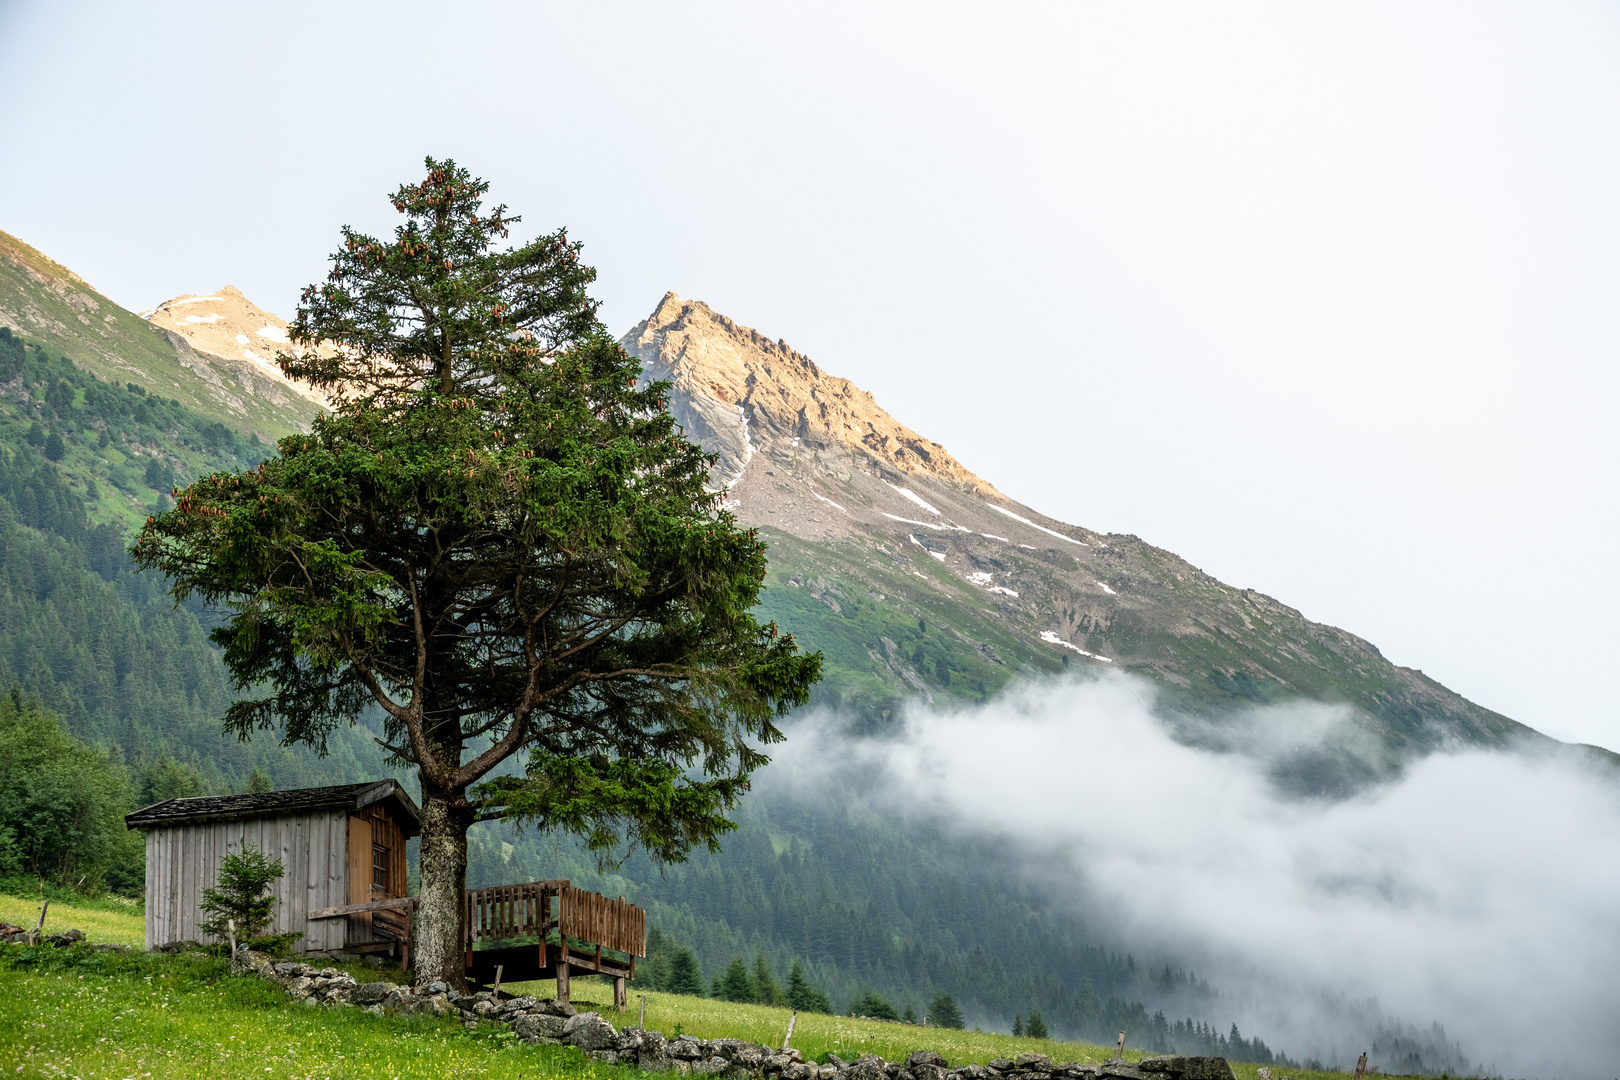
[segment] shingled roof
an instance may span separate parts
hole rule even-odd
[[[281,817],[335,809],[357,810],[383,800],[390,800],[399,811],[400,824],[407,837],[420,833],[419,809],[396,781],[388,779],[354,784],[251,794],[168,799],[125,816],[128,828],[141,829],[199,822],[262,817]]]

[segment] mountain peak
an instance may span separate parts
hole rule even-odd
[[[649,317],[627,332],[621,344],[644,362],[647,378],[673,382],[677,392],[671,406],[689,436],[719,456],[714,475],[717,485],[734,488],[756,453],[790,457],[805,453],[825,453],[871,460],[889,471],[941,480],[980,494],[997,494],[994,488],[962,466],[941,446],[900,423],[876,403],[872,395],[846,379],[826,374],[816,363],[780,338],[774,340],[713,310],[709,305],[667,292]]]
[[[309,385],[286,378],[273,357],[288,346],[287,321],[255,305],[236,287],[228,285],[210,294],[184,294],[165,301],[139,315],[155,326],[182,336],[198,352],[231,360],[246,361],[262,374],[282,384],[312,403],[325,404],[324,394]]]

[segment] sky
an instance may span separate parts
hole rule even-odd
[[[1620,336],[1620,9],[1596,3],[1112,4],[221,4],[0,0],[0,227],[50,254],[131,310],[230,284],[285,317],[337,244],[339,226],[392,230],[387,192],[420,174],[423,155],[450,156],[486,179],[531,235],[565,225],[598,269],[604,319],[625,331],[670,291],[708,303],[872,391],[882,405],[1012,497],[1062,521],[1144,537],[1230,583],[1271,594],[1315,620],[1347,628],[1475,701],[1557,736],[1620,748],[1609,675],[1620,640],[1620,585],[1607,567],[1620,508],[1617,348]]]

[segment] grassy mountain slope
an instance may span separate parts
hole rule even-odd
[[[153,394],[175,399],[202,417],[224,423],[244,433],[255,432],[267,442],[306,427],[319,408],[248,362],[199,353],[179,334],[157,328],[98,293],[79,276],[11,235],[0,232],[0,324],[71,356],[76,364],[110,383],[133,382]]]

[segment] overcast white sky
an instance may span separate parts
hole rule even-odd
[[[0,226],[66,263],[127,308],[234,283],[260,304],[289,316],[300,286],[320,276],[341,224],[391,229],[384,193],[417,174],[423,154],[450,155],[485,177],[534,232],[566,224],[598,268],[606,319],[622,332],[673,288],[809,353],[1012,496],[1060,519],[1149,539],[1235,585],[1255,588],[1360,635],[1477,701],[1553,734],[1620,747],[1620,710],[1614,705],[1617,491],[1616,354],[1620,333],[1620,8],[1593,3],[952,5],[140,3],[0,2]]]

